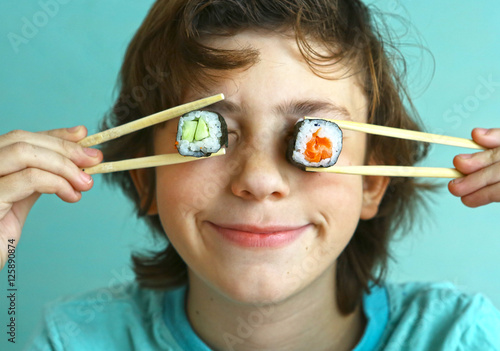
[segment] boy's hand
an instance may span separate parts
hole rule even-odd
[[[500,202],[500,129],[488,129],[490,130],[475,128],[472,133],[472,138],[479,144],[487,148],[487,150],[473,154],[469,154],[459,155],[454,158],[453,162],[456,168],[461,172],[466,175],[464,178],[455,179],[449,183],[449,189],[452,194],[461,198],[463,203],[467,206],[472,207],[477,207],[496,202]]]
[[[0,136],[0,269],[3,268],[8,257],[8,248],[9,240],[17,245],[28,213],[41,193],[55,194],[66,202],[76,202],[80,200],[82,191],[90,190],[93,184],[91,177],[82,172],[80,168],[92,166],[101,162],[103,157],[99,150],[83,148],[76,143],[87,135],[86,127],[81,126],[69,129],[60,129],[36,133],[21,131],[14,131]]]

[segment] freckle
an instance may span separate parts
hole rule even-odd
[[[213,298],[210,298],[210,301],[213,302],[214,301]]]
[[[199,315],[200,315],[200,313],[197,309],[196,311],[196,314]]]
[[[289,273],[291,272],[287,272],[287,275],[291,274]]]
[[[309,246],[306,246],[306,251],[309,250]]]

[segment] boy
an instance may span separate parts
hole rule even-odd
[[[116,293],[100,314],[90,318],[82,313],[91,295],[57,305],[47,316],[45,332],[35,341],[34,348],[75,349],[277,350],[469,349],[494,349],[500,322],[499,313],[482,296],[468,297],[447,286],[384,284],[376,269],[385,267],[389,239],[394,226],[410,219],[415,198],[426,186],[413,180],[307,173],[291,165],[285,159],[286,142],[295,122],[305,115],[340,118],[410,129],[419,128],[401,102],[403,88],[383,50],[383,44],[372,26],[367,8],[359,1],[157,1],[130,45],[121,72],[121,96],[130,96],[153,66],[170,80],[159,84],[143,99],[132,104],[119,98],[107,126],[121,124],[172,106],[221,92],[227,100],[209,107],[225,117],[231,137],[226,156],[191,163],[111,175],[111,180],[118,182],[135,202],[141,215],[171,244],[153,257],[134,257],[138,283]],[[52,131],[45,135],[19,132],[1,136],[0,147],[16,151],[2,171],[2,192],[6,209],[2,221],[14,233],[18,233],[36,192],[55,192],[66,201],[76,201],[91,185],[91,179],[77,169],[101,162],[102,154],[59,139],[75,142],[84,137],[84,127],[69,131]],[[475,130],[472,137],[491,151],[455,158],[455,166],[469,176],[449,184],[451,191],[473,207],[498,200],[500,130]],[[380,164],[412,165],[425,155],[425,149],[405,140],[389,140],[346,131],[339,165]],[[103,150],[109,160],[174,152],[176,121],[117,140]],[[65,325],[75,325],[75,337],[65,338]],[[7,187],[8,182],[24,185],[22,191]]]

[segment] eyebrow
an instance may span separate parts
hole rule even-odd
[[[230,113],[241,113],[244,109],[239,105],[233,102],[227,100],[223,100],[218,102],[217,102],[211,106],[217,107],[217,108],[221,113],[225,112]],[[206,107],[210,109],[210,106]]]
[[[339,118],[350,120],[352,120],[350,113],[345,107],[328,101],[320,100],[309,99],[305,100],[291,100],[278,105],[273,110],[274,113],[285,116],[301,117],[308,116],[314,117],[314,114],[321,113],[331,114],[331,118]],[[222,100],[213,105],[222,113],[224,112],[237,114],[242,112],[245,108],[233,102],[226,100]]]
[[[348,110],[344,106],[338,105],[328,101],[320,100],[293,100],[279,105],[275,108],[275,112],[287,116],[295,116],[300,117],[309,116],[314,117],[314,114],[318,113],[322,113],[331,114],[331,118],[341,118],[351,120],[351,116]]]

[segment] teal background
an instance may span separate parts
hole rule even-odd
[[[100,119],[113,103],[115,81],[127,43],[144,17],[153,1],[114,0],[100,1],[60,0],[59,8],[43,6],[53,0],[0,1],[0,135],[16,128],[34,131],[85,124],[93,134]],[[145,226],[136,220],[131,207],[120,192],[105,185],[100,176],[95,176],[95,187],[77,204],[68,204],[51,195],[43,196],[35,206],[25,226],[21,242],[17,249],[17,344],[6,343],[7,302],[5,298],[7,275],[4,269],[0,275],[0,350],[21,350],[41,318],[42,305],[63,295],[72,294],[133,279],[129,265],[130,251],[156,245],[148,236]],[[436,71],[432,77],[432,57],[418,49],[408,47],[403,50],[411,59],[409,82],[415,103],[429,131],[468,138],[473,127],[500,127],[500,27],[498,20],[500,2],[493,0],[471,2],[452,0],[418,0],[384,1],[373,1],[383,10],[399,15],[411,21],[416,29],[402,38],[403,42],[414,42],[416,38],[433,53]],[[466,291],[484,293],[500,308],[499,250],[500,246],[499,223],[500,205],[496,204],[477,209],[469,209],[448,193],[443,180],[443,185],[431,202],[423,224],[415,226],[405,238],[394,245],[394,255],[397,261],[391,264],[390,279],[397,280],[451,281]],[[451,167],[454,154],[467,151],[444,146],[434,146],[425,166]],[[40,25],[37,33],[29,33],[28,41],[15,48],[9,40],[9,33],[21,34],[25,19]],[[483,79],[494,81],[489,97],[473,98]],[[454,105],[465,105],[468,115],[453,113]]]

